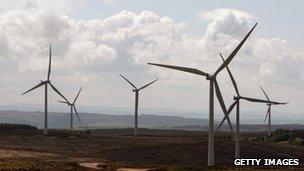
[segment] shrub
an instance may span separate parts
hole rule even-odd
[[[287,141],[292,141],[294,138],[295,137],[293,133],[291,132],[283,132],[280,134],[275,134],[272,138],[272,142],[276,142],[274,143],[278,142],[285,141],[289,140]]]
[[[302,146],[304,146],[304,141],[303,138],[300,144]]]
[[[23,124],[19,124],[5,123],[1,123],[0,126],[0,130],[37,130],[37,127],[29,125]]]

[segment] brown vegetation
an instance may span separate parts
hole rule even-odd
[[[1,132],[0,141],[0,168],[4,169],[41,170],[89,170],[97,167],[103,170],[114,170],[120,168],[151,168],[161,170],[201,170],[207,164],[207,143],[208,137],[206,132],[194,131],[160,130],[151,130],[141,129],[137,137],[132,136],[132,129],[107,129],[105,130],[77,131],[72,132],[64,130],[51,130],[48,135],[43,135],[41,131],[34,131],[30,130],[26,131]],[[269,142],[256,141],[257,133],[241,134],[242,139],[241,146],[241,153],[244,158],[300,158],[300,163],[304,158],[304,148],[300,146],[296,146]],[[230,133],[221,133],[216,136],[215,149],[215,161],[217,166],[212,169],[237,168],[233,165],[234,153],[234,142]]]

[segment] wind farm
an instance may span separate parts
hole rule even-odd
[[[49,170],[62,171],[78,170],[135,171],[251,170],[304,170],[304,115],[303,111],[304,91],[304,46],[302,33],[303,1],[284,2],[232,1],[177,1],[169,0],[165,2],[104,0],[98,1],[75,1],[11,0],[0,4],[0,170],[15,171]]]

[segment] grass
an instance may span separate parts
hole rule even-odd
[[[38,166],[37,163],[33,162],[25,161],[0,161],[0,170],[37,170]]]

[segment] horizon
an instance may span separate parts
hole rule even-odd
[[[139,108],[139,116],[144,115],[162,116],[169,117],[179,117],[191,119],[199,119],[208,120],[208,110],[185,110],[165,108]],[[80,106],[77,108],[82,109],[78,111],[81,117],[87,114],[96,114],[114,116],[125,115],[130,116],[134,116],[134,108],[130,107],[121,107],[121,108],[106,106]],[[242,110],[241,120],[241,124],[252,124],[265,125],[264,118],[266,112],[262,110],[261,111],[249,110]],[[288,115],[278,112],[280,113],[275,113],[275,115],[272,119],[273,124],[302,124],[304,121],[304,115],[300,113],[296,114]],[[43,106],[39,104],[20,104],[16,106],[14,105],[0,105],[0,111],[36,112],[43,113]],[[60,113],[69,114],[69,108],[65,105],[58,104],[51,105],[49,113]],[[222,118],[222,111],[217,109],[215,112],[215,121],[219,122]],[[231,120],[234,125],[235,123],[235,116],[233,112],[232,115],[229,115]],[[228,124],[225,121],[224,124]],[[289,116],[293,116],[292,118]]]

